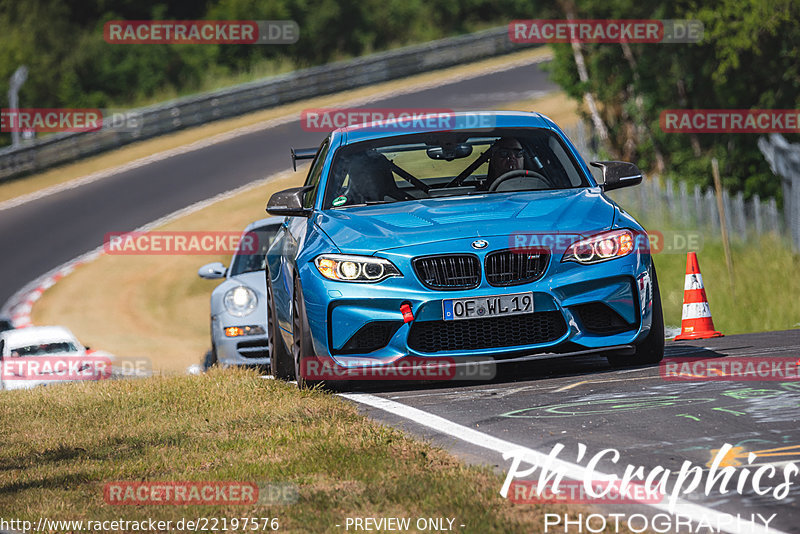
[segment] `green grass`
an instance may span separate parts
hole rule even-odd
[[[252,370],[215,370],[205,375],[69,384],[0,394],[0,425],[4,430],[0,451],[0,517],[37,521],[40,516],[64,520],[142,520],[148,518],[176,521],[184,517],[278,517],[281,532],[342,532],[336,526],[349,517],[455,517],[460,532],[534,532],[542,530],[543,512],[578,512],[562,506],[516,505],[498,495],[504,478],[486,468],[466,466],[445,452],[360,416],[355,406],[325,392],[297,390],[294,386],[278,381],[260,379]],[[109,506],[102,499],[105,483],[122,481],[233,481],[263,484],[294,484],[298,497],[296,503],[212,506]]]

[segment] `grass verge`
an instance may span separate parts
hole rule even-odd
[[[346,517],[454,517],[457,532],[536,532],[542,529],[544,513],[578,513],[573,507],[513,504],[498,495],[503,479],[486,468],[466,466],[445,452],[360,416],[355,406],[326,393],[303,391],[283,382],[262,379],[250,370],[215,370],[205,375],[67,384],[26,391],[13,391],[0,395],[0,423],[4,427],[0,459],[0,516],[37,522],[39,517],[62,520],[154,520],[175,522],[183,518],[278,518],[281,532],[341,532]],[[284,504],[208,505],[183,506],[107,505],[103,497],[107,482],[231,481],[259,484],[293,484],[297,491],[297,502]]]

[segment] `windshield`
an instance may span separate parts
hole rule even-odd
[[[249,272],[260,271],[265,269],[265,255],[281,224],[274,224],[256,228],[247,233],[255,235],[253,240],[241,239],[240,246],[232,261],[230,275],[233,276]],[[249,248],[249,243],[256,243],[254,248]]]
[[[73,343],[68,341],[62,341],[23,346],[10,349],[11,356],[16,357],[38,356],[43,355],[70,353],[79,353],[77,346]]]
[[[343,147],[335,155],[322,209],[340,209],[354,206],[452,196],[501,192],[565,189],[590,186],[588,181],[557,135],[547,129],[511,129],[480,132],[422,133],[408,136],[357,143]]]

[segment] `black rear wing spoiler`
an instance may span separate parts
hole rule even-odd
[[[291,148],[291,152],[293,167],[295,171],[297,170],[296,165],[297,160],[313,159],[316,157],[318,150],[317,148],[303,148],[299,149]]]

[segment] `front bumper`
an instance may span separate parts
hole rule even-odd
[[[344,367],[388,364],[405,357],[509,357],[540,352],[565,352],[633,344],[649,333],[652,311],[651,256],[635,252],[625,257],[593,265],[582,265],[570,262],[561,263],[561,255],[553,255],[543,276],[536,281],[511,287],[491,286],[482,275],[480,285],[474,289],[450,291],[428,289],[421,284],[411,266],[413,257],[436,252],[434,243],[431,251],[415,249],[413,255],[387,252],[375,255],[391,260],[405,275],[374,284],[338,282],[324,279],[311,263],[299,269],[315,353],[318,357],[329,358]],[[534,295],[534,313],[511,320],[479,319],[443,321],[442,299],[488,296],[529,291]],[[415,320],[405,323],[399,308],[404,304],[410,304]],[[501,240],[494,247],[490,246],[480,256],[482,266],[485,253],[502,248]],[[530,334],[534,328],[543,335]]]
[[[225,366],[234,366],[251,365],[266,366],[270,364],[270,359],[268,355],[268,334],[248,335],[233,337],[227,337],[224,330],[228,327],[254,325],[259,322],[254,319],[261,316],[257,311],[243,318],[234,318],[227,314],[212,316],[211,321],[212,342],[216,351],[218,364]],[[259,325],[266,329],[265,325]]]

